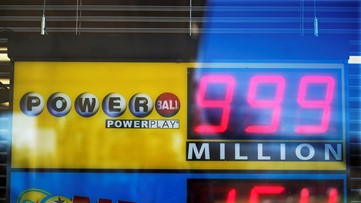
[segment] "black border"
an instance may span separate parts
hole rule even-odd
[[[12,166],[11,168],[12,158],[12,145],[13,125],[13,106],[14,86],[14,63],[12,60],[10,63],[10,89],[9,108],[9,117],[8,115],[9,123],[9,134],[8,139],[7,160],[7,164],[6,171],[7,169],[6,176],[6,202],[10,202],[10,192],[11,178]]]
[[[75,172],[86,173],[180,173],[203,174],[211,173],[240,174],[345,174],[345,170],[330,170],[326,173],[322,170],[323,171],[313,170],[286,170],[288,171],[282,170],[238,170],[234,169],[230,170],[206,169],[198,169],[196,170],[192,169],[186,170],[188,169],[97,169],[91,168],[87,169],[75,168],[13,168],[11,172],[39,172],[60,173],[58,172],[65,173],[71,173]]]
[[[15,34],[9,38],[8,45],[8,52],[9,58],[14,61],[60,61],[64,62],[69,61],[83,61],[93,62],[97,61],[126,62],[189,62],[195,60],[198,46],[198,39],[185,34],[151,34],[129,34],[109,35],[75,36],[58,36],[54,35],[42,36],[29,36],[22,34]]]

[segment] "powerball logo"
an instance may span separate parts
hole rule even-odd
[[[114,119],[106,119],[105,124],[105,128],[130,128],[173,129],[177,129],[181,126],[179,120],[163,119],[157,119],[147,120],[143,119],[152,113],[153,109],[155,108],[158,114],[165,118],[169,118],[174,116],[179,112],[180,106],[180,100],[175,94],[167,92],[160,94],[156,99],[154,103],[151,97],[144,93],[137,93],[133,95],[129,101],[128,106],[126,99],[120,94],[112,92],[104,96],[101,105],[98,98],[93,93],[85,92],[76,97],[74,104],[74,108],[77,114],[83,117],[91,117],[98,113],[101,106],[104,113]],[[28,92],[21,97],[20,104],[20,110],[26,115],[30,117],[35,117],[41,114],[46,108],[53,117],[64,117],[72,110],[72,102],[69,96],[65,93],[61,92],[57,92],[53,94],[45,101],[42,95],[36,92]],[[139,119],[116,119],[122,116],[128,108],[132,115]]]

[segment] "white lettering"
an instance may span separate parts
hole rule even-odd
[[[257,148],[258,160],[269,160],[272,158],[269,156],[264,156],[263,153],[263,144],[259,143],[258,145],[257,143]]]
[[[302,144],[301,144],[297,146],[295,151],[297,158],[299,158],[301,160],[309,160],[313,158],[315,154],[315,150],[313,146],[309,144],[304,144],[306,143]],[[307,148],[309,153],[308,154],[307,156],[303,156],[301,152],[303,148]]]
[[[285,144],[280,144],[280,160],[286,160],[286,148]]]
[[[132,126],[132,120],[124,120],[123,123],[124,127],[127,128],[131,128]]]
[[[240,145],[241,144],[237,143],[235,145],[235,160],[248,160],[248,156],[241,156],[240,151]]]
[[[337,153],[331,144],[325,144],[325,160],[330,160],[330,151],[331,153],[336,160],[341,160],[342,151],[341,148],[341,144],[337,144]]]
[[[168,122],[167,121],[163,121],[162,129],[163,128],[169,128]]]
[[[119,128],[122,127],[122,122],[117,120],[116,122],[115,120],[115,127]]]
[[[175,124],[178,122],[174,120],[174,121],[171,120],[170,122],[172,126],[172,128],[175,128]]]
[[[198,151],[197,145],[194,143],[190,143],[188,146],[188,159],[191,160],[193,159],[193,154],[195,155],[196,159],[201,159],[202,156],[205,155],[205,159],[208,160],[210,159],[210,156],[209,143],[202,143],[200,150]]]
[[[220,143],[220,160],[225,160],[225,143]]]
[[[134,128],[140,128],[140,122],[141,121],[138,120],[134,121]]]
[[[114,121],[112,120],[106,120],[106,128],[112,127],[110,126],[114,124]]]
[[[141,127],[144,128],[148,128],[148,121],[144,120],[142,120],[141,123]]]
[[[162,109],[169,110],[169,106],[167,101],[165,100],[163,103]]]

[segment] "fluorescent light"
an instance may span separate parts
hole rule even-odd
[[[349,59],[348,63],[351,64],[361,64],[361,56],[350,56]]]
[[[8,79],[0,79],[0,82],[3,84],[10,84],[10,80]]]
[[[6,53],[0,53],[0,61],[10,61],[10,59],[7,55]]]
[[[0,106],[7,107],[9,107],[9,102],[4,102],[3,104],[2,102]]]

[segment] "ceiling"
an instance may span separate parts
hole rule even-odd
[[[188,32],[190,11],[189,2],[185,1],[169,1],[151,0],[147,1],[127,0],[109,0],[105,1],[87,0],[61,0],[48,0],[44,5],[44,1],[40,0],[28,1],[24,0],[18,1],[6,0],[2,0],[0,4],[0,25],[2,29],[8,29],[7,31],[27,33],[40,33],[40,27],[43,13],[46,17],[46,29],[48,33],[68,33],[77,34],[100,33],[160,33],[179,33]],[[194,23],[200,24],[202,20],[205,2],[204,0],[192,0],[192,5],[193,9],[192,14],[192,19]]]
[[[317,16],[319,24],[320,34],[349,35],[360,35],[360,0],[284,0],[280,1],[272,0],[208,0],[174,0],[170,1],[158,0],[109,0],[105,1],[89,0],[31,0],[1,0],[0,5],[0,28],[3,34],[17,33],[40,34],[42,15],[46,15],[46,30],[48,34],[70,34],[81,35],[88,34],[145,33],[187,33],[191,32],[204,33],[216,32],[225,33],[257,33],[261,34],[280,33],[305,35],[313,33],[314,25],[314,17]]]

